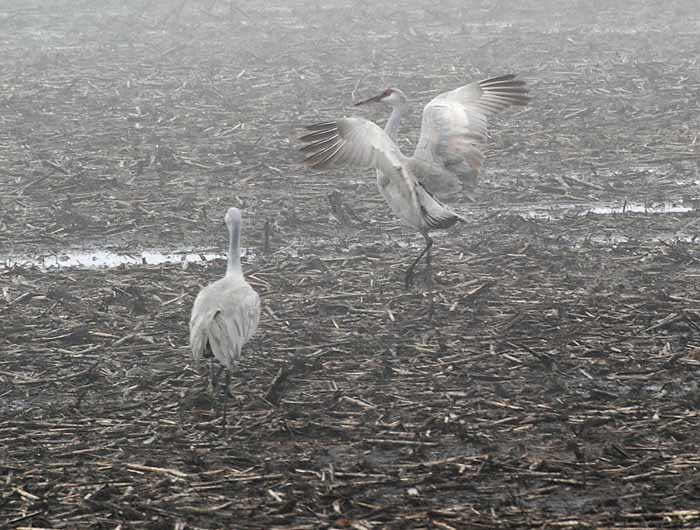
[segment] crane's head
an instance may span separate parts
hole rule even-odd
[[[402,91],[396,88],[388,87],[381,93],[373,97],[355,103],[355,106],[358,106],[374,102],[380,102],[388,105],[394,107],[402,105],[407,102],[407,97]]]
[[[224,219],[226,224],[230,229],[236,225],[240,225],[241,221],[241,213],[239,209],[234,207],[230,207],[227,212]]]

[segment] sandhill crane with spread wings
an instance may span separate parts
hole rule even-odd
[[[409,268],[405,280],[407,287],[411,284],[416,265],[425,254],[430,280],[431,276],[430,250],[433,242],[429,235],[429,230],[448,227],[465,219],[439,200],[430,191],[449,192],[475,184],[483,156],[480,147],[487,141],[487,117],[511,106],[525,106],[530,100],[525,82],[509,74],[465,85],[437,96],[424,107],[420,136],[413,157],[403,155],[396,142],[402,113],[406,109],[408,100],[405,94],[397,88],[388,88],[378,95],[355,104],[361,105],[373,102],[382,102],[393,108],[384,130],[372,122],[361,118],[341,118],[306,127],[310,132],[299,139],[306,144],[300,149],[307,154],[304,160],[308,166],[319,169],[345,163],[366,169],[375,168],[380,191],[395,214],[424,237],[426,246]]]
[[[193,359],[198,365],[202,358],[214,356],[222,365],[215,377],[210,373],[210,384],[214,385],[222,369],[227,369],[226,376],[227,383],[231,371],[240,357],[241,349],[256,332],[260,314],[260,299],[257,293],[244,278],[241,268],[240,251],[241,211],[236,208],[228,208],[225,219],[229,232],[229,243],[227,269],[225,276],[203,288],[196,297],[192,310],[189,326],[190,330],[190,342]]]

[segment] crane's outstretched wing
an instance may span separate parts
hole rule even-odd
[[[476,182],[483,156],[479,146],[487,140],[487,120],[489,116],[512,106],[526,106],[529,100],[528,91],[523,80],[517,79],[515,75],[509,74],[468,84],[437,96],[426,105],[423,111],[420,137],[412,158],[432,163],[434,168],[426,167],[416,175],[434,191],[439,192],[455,191]],[[444,171],[436,171],[435,167],[440,168]]]
[[[306,154],[304,160],[311,168],[322,168],[342,164],[346,164],[366,169],[373,168],[379,171],[379,185],[385,198],[396,215],[417,229],[446,228],[464,218],[436,199],[415,177],[416,169],[435,166],[429,162],[414,161],[405,157],[390,137],[377,124],[362,118],[340,118],[307,127],[310,132],[299,139],[306,144],[300,150]],[[438,172],[442,169],[434,167]]]
[[[310,133],[301,137],[300,141],[306,144],[300,150],[305,153],[304,162],[312,168],[323,168],[342,164],[346,164],[365,169],[373,168],[381,172],[383,178],[390,179],[406,201],[414,205],[416,212],[419,208],[416,179],[405,170],[403,162],[405,158],[396,145],[382,129],[373,122],[360,118],[340,118],[335,120],[316,124],[307,127]]]
[[[301,137],[300,141],[306,144],[300,149],[305,155],[304,162],[312,168],[323,168],[342,164],[346,164],[365,169],[374,168],[386,173],[392,173],[401,169],[403,156],[397,146],[381,128],[371,121],[360,118],[341,118],[334,120],[320,123],[305,127],[311,132]]]
[[[396,214],[409,224],[419,229],[445,228],[464,218],[437,200],[416,178],[415,171],[420,167],[434,166],[429,163],[415,162],[405,157],[387,134],[373,122],[360,118],[341,118],[335,120],[312,125],[306,128],[311,132],[301,137],[300,141],[307,143],[300,150],[306,154],[304,161],[312,168],[324,168],[339,164],[347,164],[366,169],[373,168],[379,171],[379,184],[387,201]]]

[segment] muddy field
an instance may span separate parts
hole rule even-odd
[[[700,217],[700,66],[697,61],[698,20],[694,0],[667,2],[556,2],[450,1],[376,2],[129,0],[119,2],[50,0],[0,3],[0,440],[0,528],[181,529],[246,528],[434,528],[700,528],[700,248],[696,240]],[[452,203],[470,222],[435,235],[435,285],[403,288],[403,272],[422,245],[420,236],[400,226],[377,192],[373,174],[344,169],[315,173],[302,168],[295,138],[304,124],[354,112],[351,101],[394,83],[416,99],[402,132],[402,148],[409,153],[417,138],[421,106],[440,91],[506,72],[520,73],[532,87],[532,105],[496,117],[476,201]],[[224,260],[103,267],[45,267],[79,250],[89,255],[95,249],[139,257],[144,250],[221,256],[225,243],[220,221],[229,205],[243,209],[244,270],[264,300],[261,327],[232,383],[228,409],[211,397],[188,355],[187,322],[196,292],[224,272]],[[378,107],[361,114],[383,123],[387,113]]]

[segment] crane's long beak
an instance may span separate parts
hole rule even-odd
[[[380,102],[382,98],[382,94],[380,94],[369,98],[355,103],[354,106],[359,106],[370,103],[376,102]]]

